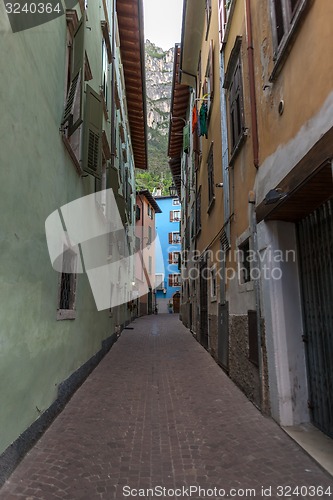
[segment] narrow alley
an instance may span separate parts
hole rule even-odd
[[[333,492],[332,478],[327,474],[270,419],[265,417],[255,408],[181,323],[177,315],[160,314],[137,319],[126,328],[117,342],[72,398],[67,406],[21,463],[0,491],[0,498],[4,500],[19,498],[28,500],[79,499],[166,498],[260,498],[266,496],[273,498],[330,498]],[[297,486],[301,495],[293,493]]]

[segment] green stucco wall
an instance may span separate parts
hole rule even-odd
[[[47,24],[12,35],[2,1],[0,7],[1,58],[0,63],[0,100],[1,104],[0,127],[0,369],[0,454],[51,405],[57,396],[58,385],[68,377],[101,348],[101,342],[114,332],[115,315],[109,319],[109,311],[97,312],[86,274],[78,275],[76,299],[77,316],[75,320],[57,321],[56,314],[58,295],[58,273],[51,267],[44,230],[45,219],[60,206],[94,191],[94,178],[79,176],[64,146],[59,130],[64,105],[66,30],[66,20],[63,16]],[[101,68],[101,37],[100,20],[101,10],[96,0],[96,9],[89,10],[88,53],[94,79],[88,84],[99,91]],[[122,320],[126,319],[126,311],[123,307]]]

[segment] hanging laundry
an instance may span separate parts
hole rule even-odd
[[[200,109],[199,116],[200,130],[200,134],[201,136],[205,136],[205,138],[208,138],[208,129],[207,125],[208,111],[208,107],[206,102],[204,102],[201,107]]]
[[[197,128],[198,119],[197,110],[196,106],[194,106],[192,112],[192,134],[194,134]]]

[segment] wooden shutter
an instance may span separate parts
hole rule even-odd
[[[85,26],[85,15],[83,15],[73,36],[73,63],[71,75],[71,80],[61,125],[68,123],[68,136],[72,135],[75,130],[80,126],[83,121],[83,106],[84,84],[84,72],[85,50],[84,44]]]
[[[173,222],[174,218],[173,217],[173,211],[170,211],[170,222]]]
[[[85,19],[85,15],[83,15],[78,25],[73,37],[73,54],[74,56],[73,61],[72,74],[72,78],[84,67],[85,53],[85,46],[84,42],[85,38],[85,32],[86,26]]]
[[[209,55],[209,74],[207,75],[209,79],[210,83],[210,95],[209,97],[211,102],[213,100],[214,88],[214,61],[213,44],[213,40],[210,40]]]
[[[168,282],[170,288],[171,287],[173,286],[173,276],[171,273],[168,278]]]
[[[190,142],[190,128],[189,124],[188,124],[183,127],[183,150],[186,154],[187,153],[189,152]]]
[[[172,244],[173,240],[172,237],[172,233],[169,233],[168,236],[169,244]]]
[[[109,168],[109,172],[108,179],[107,187],[113,189],[114,194],[115,196],[118,194],[120,185],[119,184],[119,180],[118,169],[114,166],[113,166]]]
[[[84,131],[83,154],[83,170],[96,177],[100,177],[101,173],[102,145],[102,116],[103,112],[102,105],[102,97],[98,94],[87,84],[86,93],[86,100],[84,120]]]
[[[119,194],[120,183],[119,182],[119,170],[115,166],[109,167],[108,187],[113,189],[114,194],[118,209],[121,219],[124,225],[127,219],[126,212],[126,204],[125,200],[123,196]]]
[[[198,67],[197,72],[198,72],[197,85],[198,83],[197,92],[197,96],[199,97],[201,93],[202,79],[201,61],[201,50],[199,53]]]
[[[168,254],[168,263],[171,264],[172,264],[173,260],[172,261],[173,254],[174,253],[170,252]]]

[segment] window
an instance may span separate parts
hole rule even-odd
[[[172,200],[172,205],[175,206],[180,205],[180,202],[178,198],[176,198]]]
[[[202,157],[201,148],[201,141],[202,141],[201,137],[199,137],[197,133],[193,133],[193,145],[194,163],[194,167],[193,171],[195,176],[195,173],[200,167]],[[193,181],[193,185],[194,187],[194,183]]]
[[[102,98],[89,85],[85,85],[85,81],[90,80],[92,76],[85,48],[86,15],[82,15],[80,22],[75,22],[75,15],[67,10],[68,37],[72,38],[72,48],[67,55],[68,72],[66,85],[68,90],[63,116],[61,122],[61,128],[64,143],[79,173],[83,170],[96,177],[101,178],[102,155]]]
[[[65,107],[61,123],[63,129],[64,137],[68,140],[68,144],[72,146],[73,156],[78,163],[80,160],[80,152],[81,130],[74,134],[83,122],[83,117],[82,98],[84,90],[84,77],[83,73],[84,61],[84,38],[85,20],[83,15],[80,22],[78,22],[76,11],[66,11],[67,29],[67,63],[66,86],[66,98]]]
[[[179,222],[181,219],[181,211],[179,210],[172,210],[174,211],[170,211],[170,222]]]
[[[210,114],[211,104],[213,99],[214,87],[214,72],[213,49],[213,40],[210,41],[209,55],[207,63],[204,82],[203,87],[203,96],[206,96],[207,100],[207,115],[209,119]]]
[[[101,176],[102,149],[102,105],[101,96],[94,91],[88,84],[86,87],[86,95],[85,118],[83,142],[83,170],[94,176],[99,177]]]
[[[169,252],[168,256],[168,260],[169,264],[177,264],[178,266],[180,256],[180,252]]]
[[[106,163],[104,160],[102,164],[101,174],[101,178],[95,178],[95,182],[96,202],[99,206],[102,213],[106,216],[106,204],[107,200],[106,191],[106,185],[107,181],[106,174]]]
[[[198,234],[201,230],[201,186],[200,186],[197,194],[196,201],[196,234]]]
[[[201,61],[201,52],[200,50],[199,55],[197,71],[198,75],[197,80],[197,96],[200,97],[202,88],[202,78]]]
[[[170,287],[177,287],[181,286],[181,274],[179,273],[175,274],[170,274],[168,278],[168,283]]]
[[[149,256],[148,261],[148,273],[151,274],[152,274],[152,258],[153,257]]]
[[[163,290],[164,288],[164,274],[160,273],[156,273],[155,276],[155,286],[156,290]]]
[[[181,237],[179,232],[170,232],[168,237],[169,241],[169,244],[180,244],[181,242]]]
[[[151,245],[152,241],[152,227],[150,226],[148,226],[148,238],[147,245]]]
[[[146,206],[148,207],[147,210],[148,215],[152,220],[153,218],[153,213],[154,213],[151,205],[149,204]]]
[[[238,253],[239,257],[239,273],[240,283],[243,284],[251,281],[251,265],[250,240],[248,239],[242,243],[239,247]]]
[[[185,153],[189,153],[190,145],[190,128],[189,124],[186,124],[183,128],[183,150]]]
[[[215,198],[214,197],[214,165],[213,148],[213,144],[212,142],[210,149],[208,157],[207,165],[208,179],[208,198],[209,208],[210,208]]]
[[[190,217],[187,217],[186,221],[185,232],[184,237],[185,235],[184,243],[184,247],[185,249],[189,249],[190,245]]]
[[[272,4],[271,12],[273,33],[274,52],[274,57],[276,60],[281,48],[287,43],[291,36],[293,29],[298,21],[308,1],[309,0],[271,0]]]
[[[235,3],[234,0],[219,0],[219,25],[220,45],[220,49],[221,51],[223,45],[226,29],[226,27],[231,10],[231,6]]]
[[[141,218],[141,210],[139,206],[137,204],[136,207],[136,220],[140,220]]]
[[[205,0],[206,2],[205,8],[206,18],[206,41],[207,39],[210,23],[211,15],[211,9],[212,11],[211,4],[211,0]]]
[[[191,232],[190,234],[192,240],[195,236],[195,205],[193,202],[191,209]]]
[[[104,99],[106,115],[108,111],[108,106],[109,92],[108,88],[109,74],[109,63],[107,50],[105,41],[103,38],[102,45],[102,83],[101,85],[102,89],[102,94]]]
[[[215,265],[210,268],[210,282],[211,300],[216,300],[217,283],[216,279],[216,267]]]
[[[243,96],[242,81],[241,64],[240,55],[239,53],[232,76],[232,78],[229,89],[229,113],[230,117],[231,139],[231,152],[236,151],[235,150],[243,136],[244,129],[243,108]]]
[[[59,278],[59,297],[57,315],[57,320],[66,319],[75,319],[76,314],[75,311],[76,278],[76,271],[77,257],[75,253],[69,249],[66,249],[63,254],[62,271]]]

